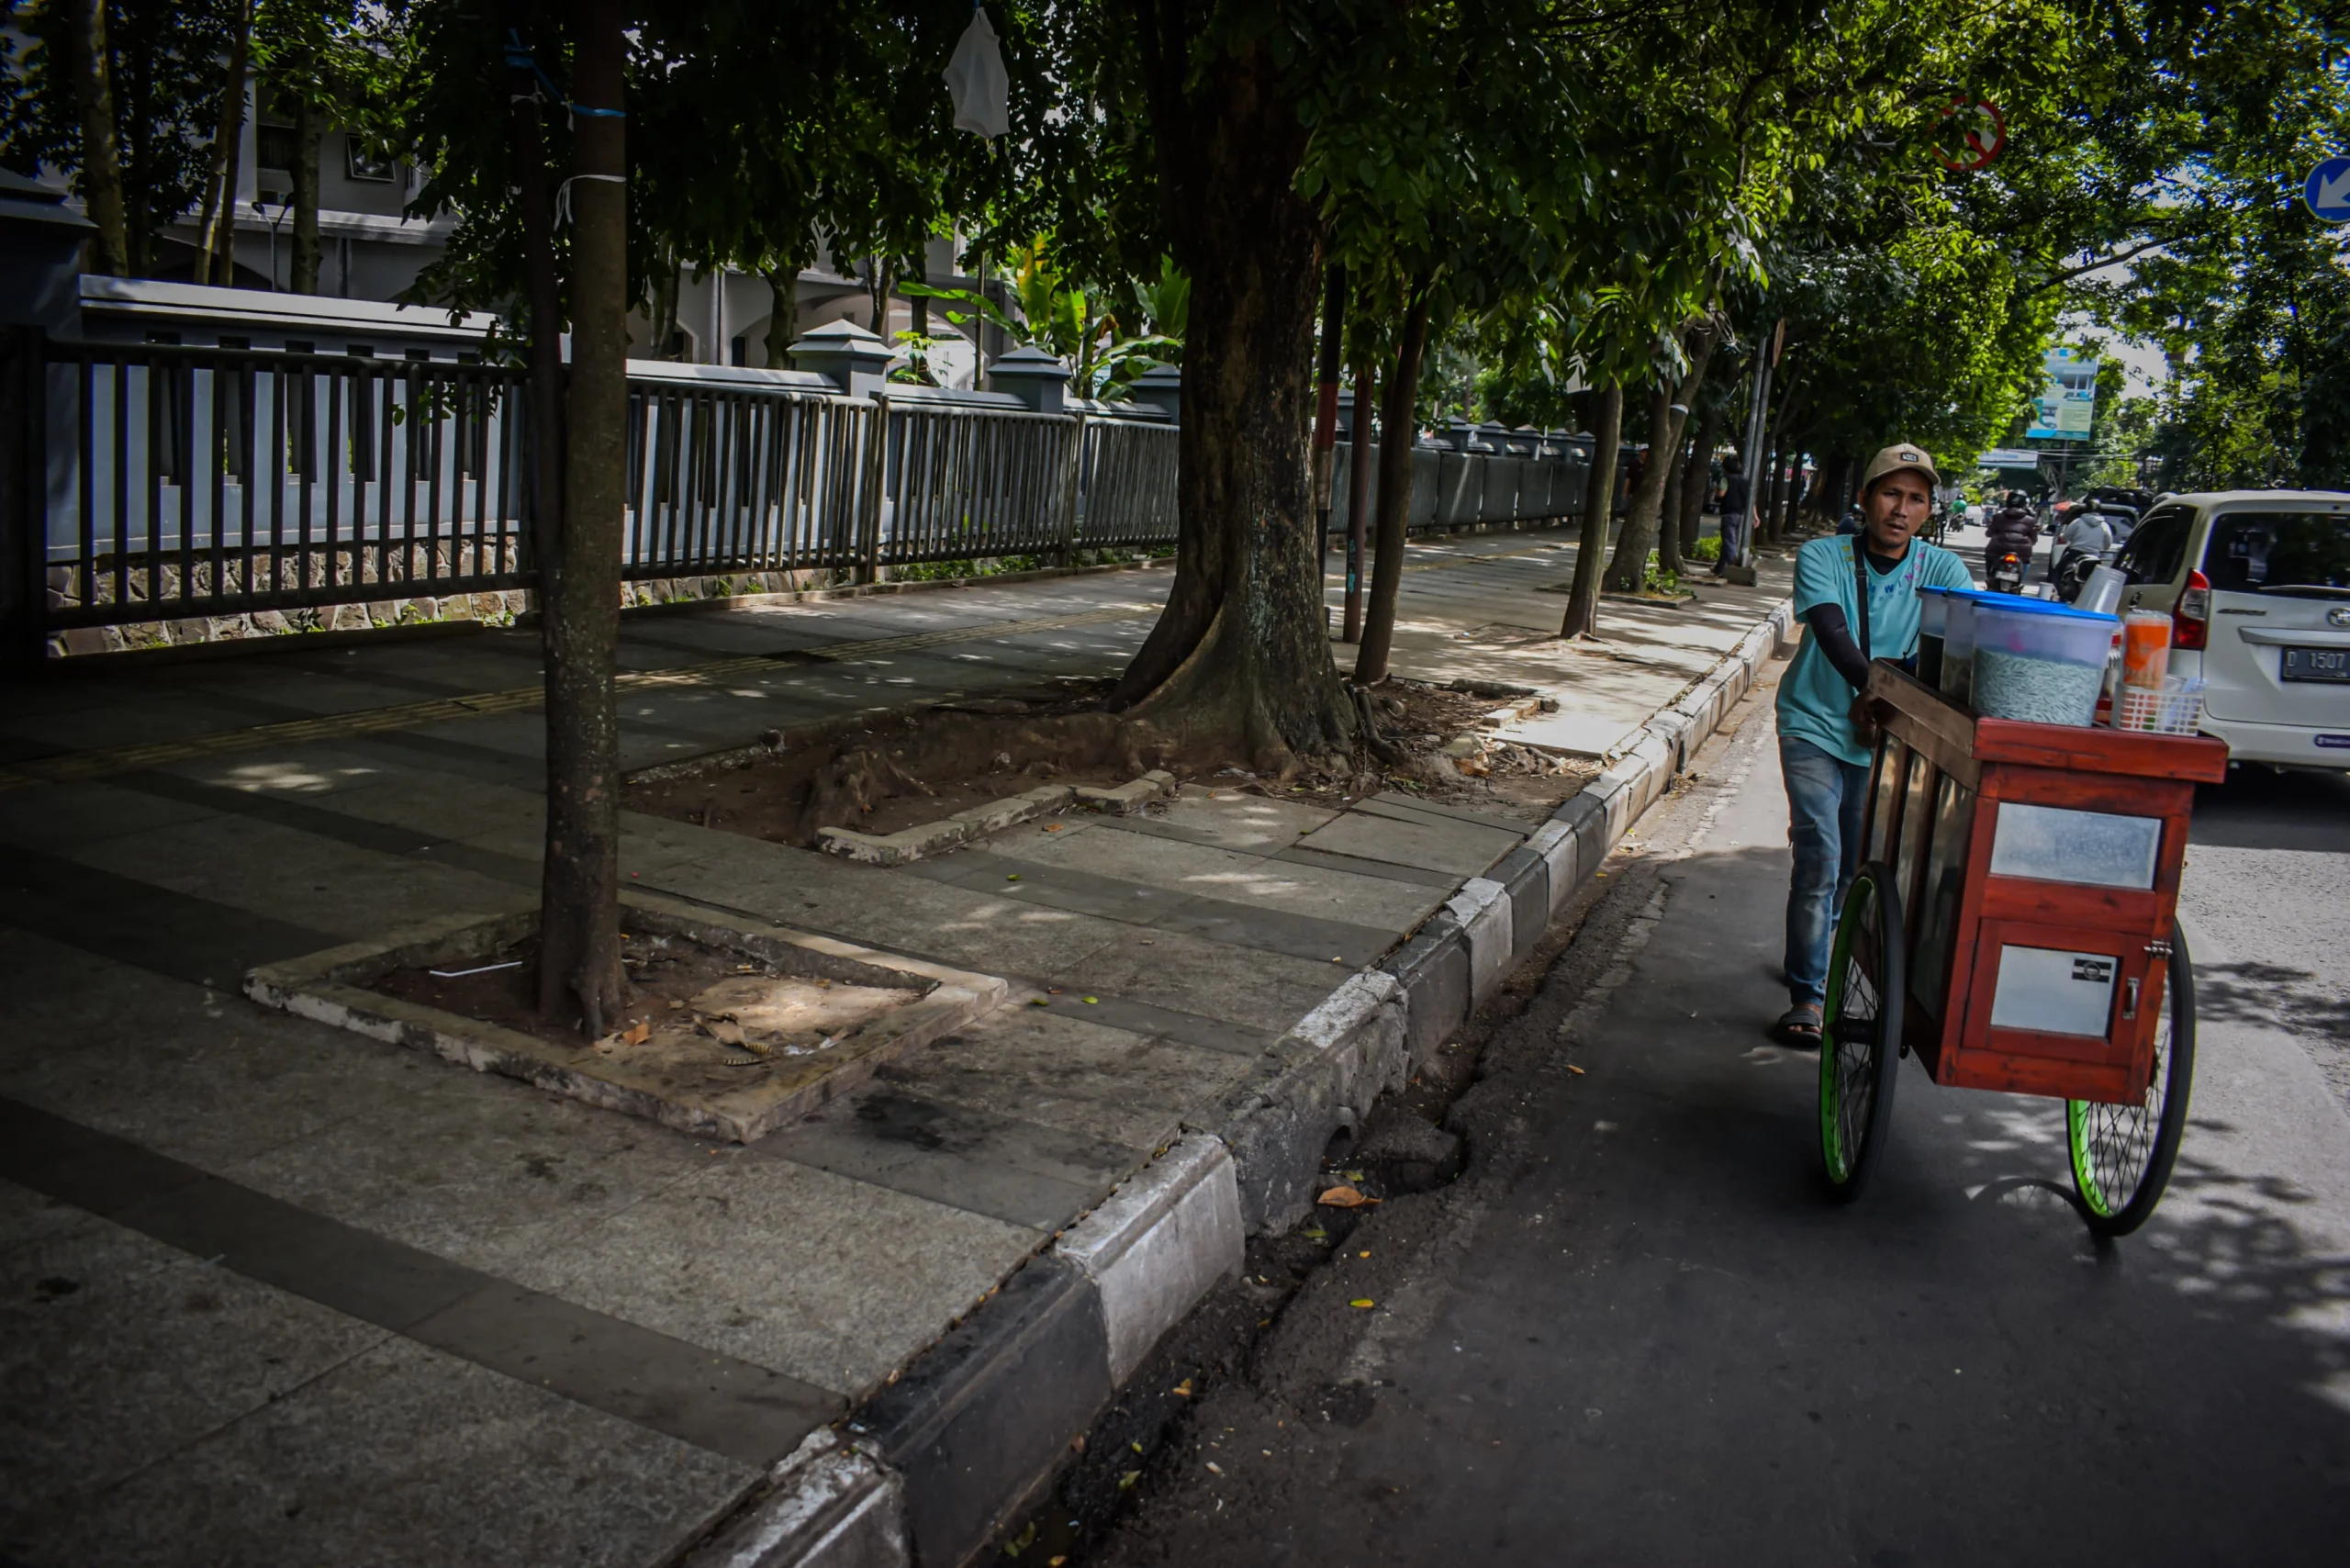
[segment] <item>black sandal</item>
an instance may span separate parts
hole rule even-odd
[[[1772,1026],[1771,1035],[1774,1041],[1789,1049],[1814,1050],[1819,1048],[1823,1024],[1823,1010],[1818,1004],[1796,1004],[1789,1008]]]

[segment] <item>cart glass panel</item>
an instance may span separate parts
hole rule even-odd
[[[1872,781],[1872,797],[1868,818],[1867,850],[1863,862],[1886,862],[1889,860],[1888,845],[1894,819],[1893,805],[1908,748],[1898,740],[1889,735],[1883,737],[1875,756],[1875,775]]]
[[[1905,913],[1917,908],[1915,892],[1928,842],[1933,784],[1942,775],[1926,755],[1911,753],[1899,835],[1898,860],[1896,874],[1899,902]]]
[[[1939,1018],[1965,877],[1965,861],[1976,798],[1975,793],[1947,774],[1941,777],[1925,881],[1909,970],[1912,996],[1931,1017]]]
[[[2098,1037],[2107,1036],[2119,960],[2109,953],[2003,945],[2000,949],[1990,1023],[1993,1028]]]
[[[2134,890],[2151,890],[2154,885],[2163,826],[2162,819],[2007,801],[1998,805],[1989,871],[1992,875]]]

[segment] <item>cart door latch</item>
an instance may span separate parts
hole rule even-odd
[[[2122,1016],[2125,1021],[2134,1020],[2137,1015],[2140,988],[2140,980],[2134,977],[2126,982],[2124,1005]]]
[[[2167,939],[2157,939],[2147,944],[2144,950],[2149,956],[2166,959],[2172,957],[2172,943]]]

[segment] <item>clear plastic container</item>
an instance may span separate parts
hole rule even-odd
[[[2093,721],[2119,619],[2037,601],[2006,599],[1999,602],[1977,604],[1972,621],[1971,696],[1976,711],[1985,716],[2087,727]]]
[[[2076,603],[2076,608],[2094,613],[2113,613],[2118,610],[2127,582],[2125,574],[2109,566],[2099,566],[2092,570]]]
[[[1947,603],[1938,686],[1942,694],[1963,704],[1971,700],[1972,659],[1975,646],[1974,622],[1977,606],[1986,598],[2005,598],[1970,590],[1949,590],[1945,596]]]
[[[1939,689],[1944,653],[1945,633],[1952,590],[1938,587],[1925,587],[1918,590],[1920,619],[1916,673],[1919,679],[1929,687]]]

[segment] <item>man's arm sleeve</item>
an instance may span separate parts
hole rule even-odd
[[[1843,610],[1838,604],[1823,603],[1810,610],[1805,617],[1810,632],[1835,669],[1857,689],[1866,687],[1868,677],[1868,661],[1852,635]]]
[[[1825,604],[1841,607],[1841,585],[1851,579],[1852,568],[1849,554],[1834,540],[1809,543],[1798,550],[1794,588],[1794,611],[1806,618],[1816,606]]]

